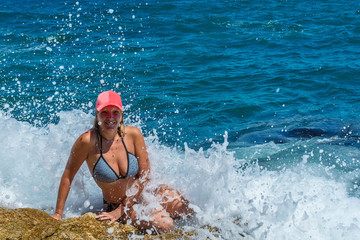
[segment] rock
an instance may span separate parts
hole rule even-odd
[[[0,207],[0,240],[19,240],[17,239],[32,240],[48,239],[46,240],[63,239],[75,240],[92,239],[96,240],[99,239],[128,239],[135,234],[139,236],[135,239],[191,239],[203,237],[196,231],[186,231],[179,230],[159,235],[145,235],[133,226],[116,222],[109,226],[107,221],[99,221],[95,219],[95,213],[87,213],[79,217],[66,219],[59,221],[54,219],[47,213],[40,210],[29,208],[10,209]],[[210,236],[218,237],[219,229],[209,226],[204,226],[200,229],[208,231]],[[240,226],[240,221],[233,222],[243,230],[243,226]],[[244,234],[240,234],[238,238],[246,236]]]
[[[111,239],[128,239],[129,234],[140,234],[140,231],[130,225],[126,225],[118,223],[117,222],[111,225],[108,225],[108,222],[103,221],[99,221],[95,219],[96,214],[92,213],[87,213],[77,218],[71,218],[60,221],[60,226],[58,230],[53,234],[52,239]]]
[[[55,220],[47,213],[40,210],[28,208],[16,209],[0,208],[0,239],[6,239],[10,240],[15,239],[27,239],[31,240],[44,239],[95,239],[128,239],[130,235],[136,234],[141,235],[140,231],[134,227],[129,225],[125,225],[117,222],[109,226],[107,222],[95,220],[95,213],[87,213],[77,218],[71,218],[59,221]],[[159,236],[147,235],[142,235],[141,238],[146,239],[186,239],[183,232],[180,230]],[[191,236],[192,232],[185,235]]]
[[[14,210],[1,208],[0,215],[0,239],[42,239],[52,235],[59,227],[60,223],[54,219],[50,219],[51,217],[46,213],[42,211],[34,209],[16,209]]]

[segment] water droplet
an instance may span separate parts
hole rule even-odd
[[[83,205],[84,205],[85,208],[88,208],[90,205],[90,201],[88,200],[86,200]]]

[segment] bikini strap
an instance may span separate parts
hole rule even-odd
[[[100,154],[101,156],[103,152],[102,151],[102,137],[98,130],[96,128],[96,131],[98,139]]]
[[[130,166],[129,157],[129,153],[125,144],[123,137],[120,135],[122,142],[126,152],[127,160],[127,166],[128,164],[127,169],[127,171],[125,177],[127,177],[129,172]]]
[[[127,154],[129,153],[125,144],[124,140],[122,136],[120,136],[125,149]]]

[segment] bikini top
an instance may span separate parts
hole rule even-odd
[[[104,158],[103,156],[102,145],[102,137],[99,133],[99,136],[100,156],[95,165],[93,169],[93,178],[101,182],[108,183],[117,181],[119,179],[123,179],[135,176],[137,175],[139,168],[137,159],[133,154],[129,153],[124,142],[123,137],[121,137],[121,139],[127,154],[127,172],[125,176],[121,176],[121,175],[116,173],[114,169],[110,166]]]

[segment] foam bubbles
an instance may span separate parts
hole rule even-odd
[[[334,177],[314,159],[320,150],[311,152],[317,142],[308,142],[303,154],[299,153],[297,163],[288,164],[286,168],[278,170],[265,169],[256,162],[242,157],[237,152],[242,151],[244,155],[262,157],[251,152],[260,152],[264,155],[279,154],[279,159],[287,159],[286,145],[276,145],[272,143],[229,150],[228,134],[225,132],[223,142],[217,143],[213,142],[209,149],[191,149],[185,144],[184,149],[165,145],[160,142],[156,133],[145,137],[151,165],[151,176],[150,187],[165,183],[177,189],[189,200],[196,213],[196,223],[183,223],[183,227],[189,230],[193,229],[210,238],[215,238],[214,234],[200,226],[209,225],[218,229],[217,235],[224,239],[237,239],[240,234],[257,239],[340,239],[345,236],[353,240],[352,236],[360,236],[359,222],[360,218],[360,202],[359,198],[349,196],[347,189],[347,179]],[[58,186],[72,145],[78,136],[91,127],[93,116],[79,111],[58,113],[60,120],[57,124],[50,124],[45,128],[34,127],[27,123],[19,121],[0,113],[0,123],[2,127],[2,134],[0,139],[2,162],[0,170],[0,205],[4,207],[31,207],[45,210],[51,214],[55,206]],[[65,218],[78,216],[88,211],[96,211],[102,209],[102,195],[92,178],[86,165],[82,165],[73,182],[64,213]],[[151,207],[160,207],[151,194],[144,193]],[[142,220],[149,217],[148,208],[139,205],[137,211],[142,212]],[[320,146],[322,161],[329,151],[325,146]],[[135,125],[141,128],[141,123],[129,123]]]
[[[349,230],[356,236],[360,236],[360,230],[357,226],[357,222],[360,216],[360,211],[355,210],[360,204],[360,199],[348,197],[345,182],[332,179],[323,169],[310,161],[311,155],[299,155],[298,164],[289,165],[288,169],[277,171],[266,170],[255,162],[251,163],[243,159],[235,158],[234,152],[228,150],[227,134],[224,134],[224,143],[213,143],[211,148],[207,150],[200,149],[196,151],[185,146],[185,152],[172,148],[165,147],[158,143],[156,136],[148,145],[148,149],[152,162],[153,174],[160,181],[168,183],[177,188],[192,202],[197,214],[199,225],[209,225],[221,229],[216,233],[226,239],[236,239],[241,233],[256,239],[331,239],[335,236],[350,236]],[[257,146],[263,149],[263,154],[275,151],[270,148],[266,149],[274,143]],[[283,149],[279,148],[274,150],[282,153]]]
[[[45,210],[50,212],[55,206],[58,186],[72,145],[76,139],[80,134],[88,129],[91,124],[92,116],[76,111],[69,113],[59,113],[60,121],[57,125],[51,124],[44,128],[37,128],[25,122],[20,122],[10,117],[4,116],[0,114],[0,123],[2,126],[2,134],[0,140],[1,147],[0,152],[2,159],[2,164],[0,170],[0,205],[4,207],[16,207],[25,206]],[[78,209],[87,198],[92,202],[101,202],[101,200],[91,200],[91,192],[95,191],[87,188],[87,182],[92,179],[87,169],[83,166],[80,170],[75,179],[73,185],[67,206],[71,206],[73,202]],[[64,213],[75,211],[71,207]],[[78,201],[73,197],[83,198],[83,201]]]

